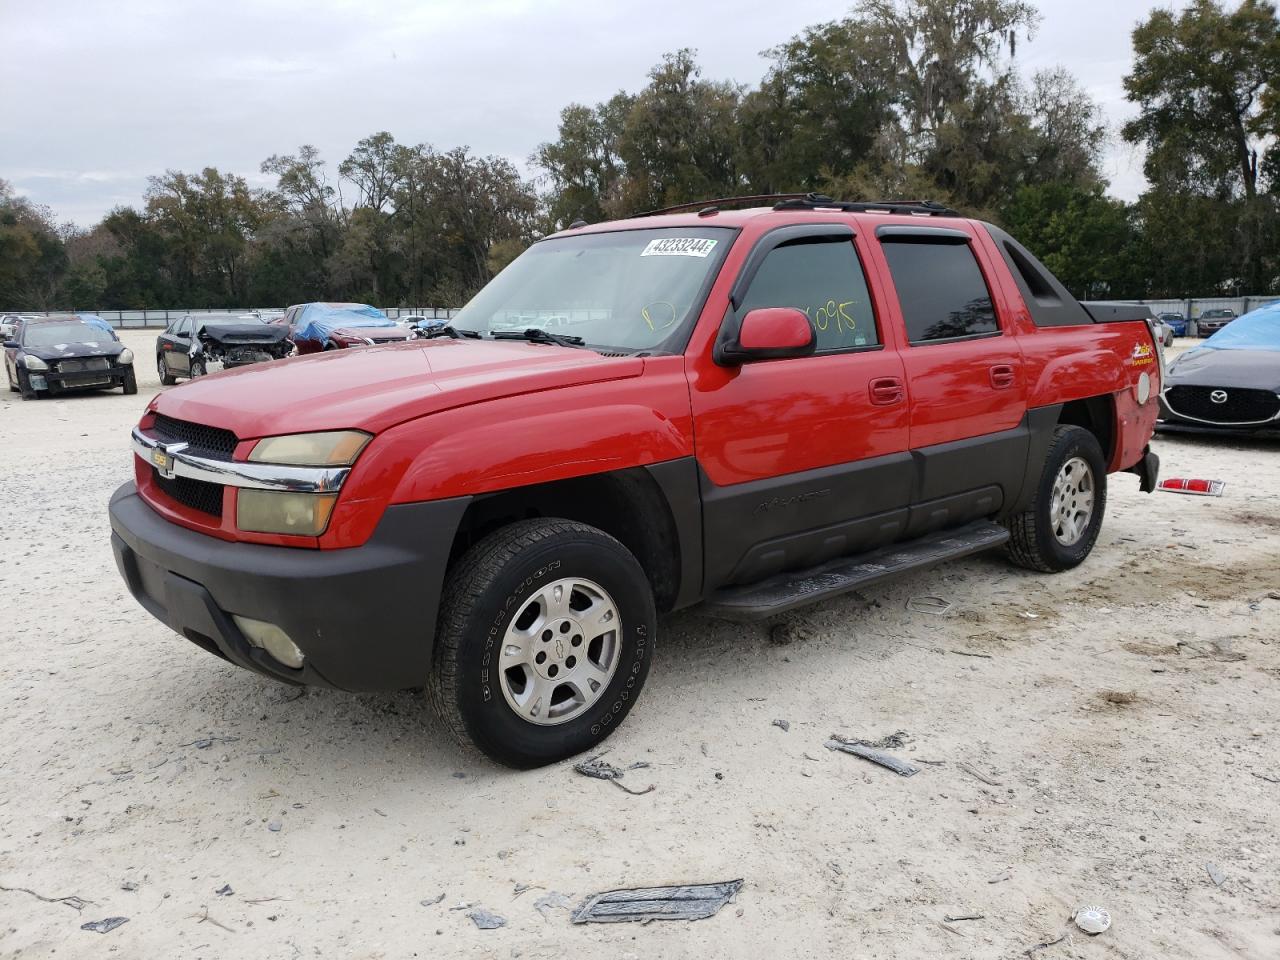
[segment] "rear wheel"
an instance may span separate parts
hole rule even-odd
[[[162,355],[157,355],[157,369],[161,385],[168,386],[176,384],[177,380],[168,370]]]
[[[207,369],[203,360],[192,360],[190,363],[190,378],[193,379],[207,375]]]
[[[591,526],[566,520],[540,519],[519,522],[495,532],[468,551],[448,575],[438,627],[434,669],[428,687],[433,704],[456,736],[510,767],[529,768],[554,762],[595,747],[624,719],[642,688],[649,669],[656,627],[654,601],[648,580],[634,556],[614,538]]]
[[[1106,465],[1096,437],[1089,431],[1077,426],[1064,425],[1056,427],[1031,508],[1004,521],[1011,535],[1006,554],[1018,565],[1041,572],[1058,572],[1077,566],[1089,555],[1099,534],[1106,504]]]

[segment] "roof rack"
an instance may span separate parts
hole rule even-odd
[[[661,215],[690,210],[697,210],[701,213],[711,213],[727,206],[741,206],[751,204],[759,205],[764,202],[774,203],[803,200],[813,194],[791,193],[789,194],[767,194],[710,199],[689,202],[636,214],[637,218]]]
[[[876,212],[905,215],[959,217],[960,213],[934,201],[925,200],[899,201],[837,201],[821,194],[809,193],[800,198],[783,200],[774,205],[774,210],[815,209],[835,209],[845,212]]]
[[[701,215],[709,215],[729,206],[759,205],[768,201],[776,211],[795,210],[837,210],[843,212],[866,212],[921,216],[960,217],[960,213],[936,202],[927,200],[900,201],[838,201],[820,193],[805,193],[753,195],[703,200],[680,204],[638,214],[637,217],[648,217],[695,210]]]

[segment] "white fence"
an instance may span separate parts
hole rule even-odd
[[[247,308],[236,307],[230,308],[211,309],[207,308],[135,310],[131,311],[96,310],[60,311],[0,311],[0,315],[10,313],[28,316],[41,316],[62,315],[72,312],[99,316],[116,328],[164,328],[173,320],[189,314],[247,314],[256,312],[266,316],[283,314],[285,307],[255,307]],[[455,315],[460,308],[418,307],[401,307],[397,308],[380,308],[392,319],[411,316],[448,319]]]

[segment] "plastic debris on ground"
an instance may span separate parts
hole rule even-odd
[[[1207,862],[1204,866],[1209,877],[1215,886],[1221,886],[1225,881],[1226,877],[1215,864],[1211,862]]]
[[[1225,481],[1217,480],[1182,478],[1168,478],[1158,483],[1157,489],[1166,492],[1202,496],[1209,496],[1222,497],[1225,487]]]
[[[550,910],[556,909],[571,910],[572,904],[569,896],[555,891],[552,891],[534,901],[534,908],[546,919]]]
[[[859,741],[846,740],[834,734],[824,745],[829,750],[845,752],[869,761],[886,768],[904,777],[911,776],[919,772],[919,768],[898,758],[870,747]]]
[[[601,760],[602,754],[574,764],[573,769],[580,774],[591,778],[609,781],[627,793],[638,796],[646,794],[656,789],[652,784],[643,790],[633,790],[619,782],[626,772],[638,769],[648,768],[649,764],[645,762],[634,763],[625,768],[620,768]]]
[[[571,918],[573,923],[647,922],[657,920],[699,920],[713,916],[734,898],[744,883],[743,879],[716,883],[613,890],[589,896],[574,912]]]
[[[905,604],[907,611],[937,615],[942,615],[948,612],[954,604],[940,597],[930,596],[911,597]]]
[[[473,922],[477,928],[484,930],[496,929],[506,925],[506,919],[483,908],[476,908],[466,914]]]
[[[1073,917],[1076,926],[1083,931],[1091,935],[1097,935],[1107,930],[1111,924],[1111,917],[1108,911],[1098,906],[1091,905],[1078,908]]]
[[[779,728],[785,732],[789,732],[790,728],[790,722],[784,719],[773,719],[772,725]]]
[[[125,917],[109,917],[101,920],[82,924],[80,929],[103,934],[108,933],[124,924],[128,922],[129,918]]]

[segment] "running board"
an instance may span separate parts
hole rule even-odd
[[[719,618],[737,621],[761,620],[861,588],[872,586],[908,573],[926,569],[944,561],[967,556],[1000,546],[1009,540],[1009,533],[1003,526],[991,521],[979,521],[953,530],[936,533],[860,555],[833,560],[811,568],[778,575],[754,584],[719,589],[707,598],[702,612]]]

